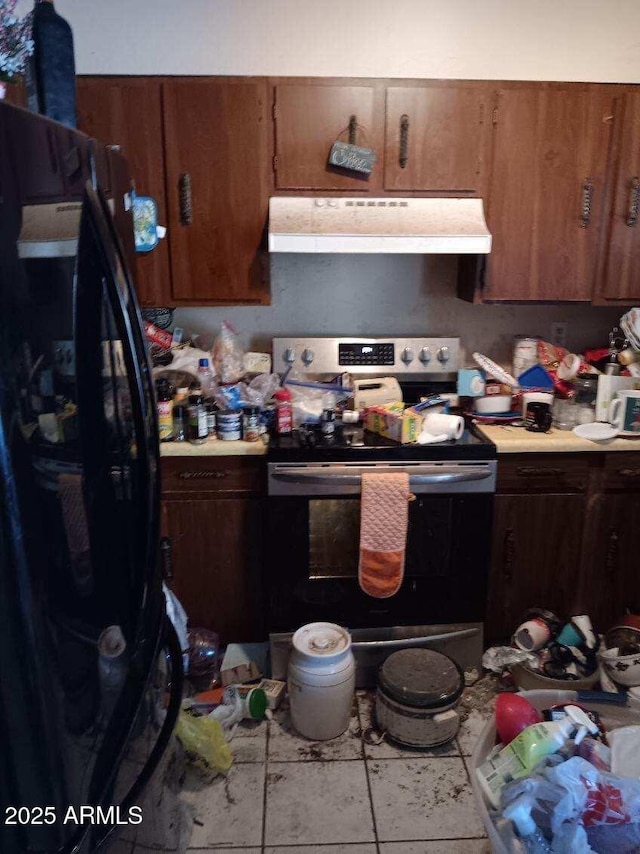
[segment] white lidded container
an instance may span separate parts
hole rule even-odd
[[[348,728],[355,687],[355,662],[351,647],[351,638],[347,630],[335,624],[323,622],[306,624],[295,632],[292,639],[293,646],[288,669],[288,690],[292,723],[295,729],[304,736],[315,741],[332,739],[340,735]]]

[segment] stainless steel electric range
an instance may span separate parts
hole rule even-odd
[[[274,675],[284,668],[282,652],[292,631],[308,621],[332,621],[348,627],[353,633],[359,670],[359,684],[370,684],[380,662],[393,649],[423,644],[449,653],[464,667],[477,666],[480,662],[490,545],[492,506],[497,467],[495,446],[468,425],[460,439],[429,445],[402,445],[352,426],[339,427],[329,440],[313,426],[272,442],[268,457],[268,626],[271,634]],[[416,402],[425,395],[455,390],[459,348],[459,339],[365,339],[356,337],[273,339],[274,369],[293,367],[298,377],[328,380],[347,372],[361,376],[392,376],[398,378],[406,402]],[[375,599],[360,591],[358,573],[361,475],[371,471],[408,471],[411,492],[417,497],[410,505],[404,582],[399,592],[388,599]]]

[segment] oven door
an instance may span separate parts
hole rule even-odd
[[[431,463],[419,462],[385,463],[269,464],[269,550],[268,555],[269,631],[276,632],[290,631],[307,622],[327,620],[355,628],[477,622],[484,620],[493,495],[495,488],[495,461]],[[362,592],[358,583],[361,475],[369,471],[408,471],[414,500],[410,504],[404,581],[397,595],[386,599],[376,599]]]

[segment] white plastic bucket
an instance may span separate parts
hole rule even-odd
[[[351,637],[343,627],[329,623],[312,623],[302,627],[295,632],[292,639],[293,649],[290,657],[288,671],[288,689],[292,723],[299,733],[312,740],[328,740],[339,736],[348,728],[355,687],[355,663],[351,648]]]

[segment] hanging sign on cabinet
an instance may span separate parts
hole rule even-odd
[[[367,175],[371,174],[377,158],[376,152],[372,149],[356,145],[356,135],[358,127],[356,116],[352,115],[349,122],[348,131],[348,142],[338,140],[332,145],[329,156],[328,163],[333,166],[350,171],[358,172]]]

